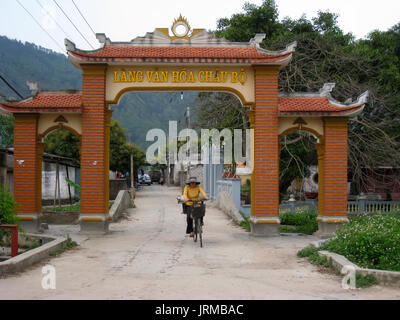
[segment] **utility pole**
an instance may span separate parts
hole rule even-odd
[[[188,151],[187,149],[188,163],[188,178],[190,178],[190,141],[191,143],[189,135],[188,137],[188,141],[189,143],[187,145]],[[190,107],[187,107],[186,112],[186,123],[187,129],[190,129]]]
[[[130,172],[131,186],[132,190],[134,187],[134,179],[133,164],[133,154],[131,154],[130,157]]]

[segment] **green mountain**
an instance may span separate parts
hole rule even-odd
[[[70,63],[66,56],[44,48],[31,43],[24,43],[15,40],[11,40],[4,36],[0,36],[0,74],[15,88],[24,96],[28,96],[30,92],[26,84],[27,79],[39,82],[41,87],[47,89],[81,89],[81,72]],[[19,97],[0,80],[0,94],[5,95],[7,98],[12,97],[17,98]]]
[[[0,36],[0,74],[25,97],[31,95],[25,82],[29,80],[38,81],[42,89],[81,89],[81,71],[75,68],[69,61],[66,56],[44,48],[31,43],[23,43],[19,41],[9,39],[4,36]],[[190,92],[185,92],[183,101],[180,92],[132,92],[124,95],[121,99],[119,105],[112,107],[114,111],[113,118],[119,121],[126,131],[129,140],[145,149],[152,142],[146,142],[146,132],[153,128],[159,128],[168,131],[168,120],[182,121],[177,128],[181,129],[184,123],[184,113],[187,106],[193,106],[198,93]],[[0,80],[0,94],[8,97],[18,98],[19,97]]]
[[[149,129],[158,128],[163,130],[168,136],[169,121],[178,121],[178,131],[186,126],[185,117],[185,111],[188,106],[194,106],[197,96],[197,92],[184,92],[183,99],[181,99],[181,92],[132,92],[124,95],[117,106],[112,106],[113,112],[113,118],[119,121],[126,130],[128,138],[131,141],[145,149],[154,142],[146,142],[146,134]],[[195,118],[191,117],[192,122]],[[191,112],[192,116],[195,113]]]

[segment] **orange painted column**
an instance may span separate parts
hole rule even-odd
[[[105,99],[106,65],[82,65],[83,72],[82,95],[83,104],[82,117],[81,158],[81,212],[80,216],[81,232],[96,232],[103,233],[108,231],[109,217],[106,205],[106,184],[105,171],[107,159],[106,151],[106,127],[107,113]]]
[[[316,144],[316,148],[318,157],[318,215],[323,216],[324,190],[324,146],[323,142],[321,142]]]
[[[279,235],[279,227],[280,223],[279,214],[279,148],[278,125],[278,67],[274,66],[255,67],[255,116],[254,139],[255,148],[254,153],[254,174],[255,178],[254,213],[250,220],[252,229],[252,234],[259,236],[270,236]]]
[[[22,114],[16,113],[14,116],[14,170],[13,174],[14,184],[14,195],[15,199],[20,206],[17,209],[20,224],[24,231],[31,232],[37,231],[39,227],[41,215],[41,172],[42,168],[41,157],[39,153],[40,149],[38,142],[38,124],[39,114]]]
[[[255,180],[254,159],[254,135],[252,132],[251,142],[252,146],[251,147],[251,164],[252,168],[251,177],[250,193],[251,199],[250,197],[251,209],[250,216],[255,216]],[[255,123],[255,111],[253,110],[249,110],[248,112],[248,116],[250,124],[250,129],[254,131]]]
[[[323,238],[332,236],[340,224],[349,222],[347,215],[347,207],[348,191],[347,184],[348,162],[348,133],[347,118],[331,117],[333,118],[324,118],[324,141],[323,164],[323,207],[317,219],[319,226],[318,235]]]

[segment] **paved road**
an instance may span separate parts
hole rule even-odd
[[[253,238],[243,229],[235,225],[219,210],[208,207],[205,222],[204,248],[201,248],[185,235],[185,216],[180,214],[180,208],[175,199],[179,192],[179,188],[170,188],[156,185],[147,187],[137,195],[136,208],[130,210],[128,219],[112,225],[110,234],[101,237],[97,236],[87,239],[74,235],[81,243],[79,247],[31,268],[26,272],[0,279],[0,299],[381,299],[400,299],[400,290],[378,286],[373,288],[351,291],[347,291],[341,288],[341,278],[333,274],[319,272],[317,268],[304,260],[296,257],[296,252],[316,238],[309,236],[283,236],[275,238]],[[57,274],[56,290],[42,290],[41,285],[41,267],[47,263],[55,266]],[[52,232],[76,232],[76,227],[57,228],[53,227]]]

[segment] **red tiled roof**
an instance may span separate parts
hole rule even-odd
[[[137,59],[145,61],[151,60],[159,61],[158,59],[166,60],[173,59],[166,62],[175,62],[174,59],[189,59],[181,62],[212,62],[207,59],[217,60],[219,62],[239,62],[268,63],[280,61],[291,55],[291,52],[276,55],[258,52],[256,47],[206,47],[176,46],[172,47],[140,46],[106,46],[101,51],[85,53],[70,51],[71,54],[89,61],[102,61],[112,59]]]
[[[66,94],[40,94],[40,93],[31,99],[17,103],[13,104],[1,104],[0,106],[7,110],[11,112],[56,112],[60,111],[69,112],[80,112],[82,104],[82,94],[78,93]]]
[[[346,107],[341,107],[333,105],[330,103],[327,97],[279,97],[278,101],[279,109],[279,113],[282,115],[286,115],[300,113],[309,113],[318,114],[322,113],[326,114],[329,113],[342,114],[346,114],[351,113],[362,107],[363,105],[350,106]]]

